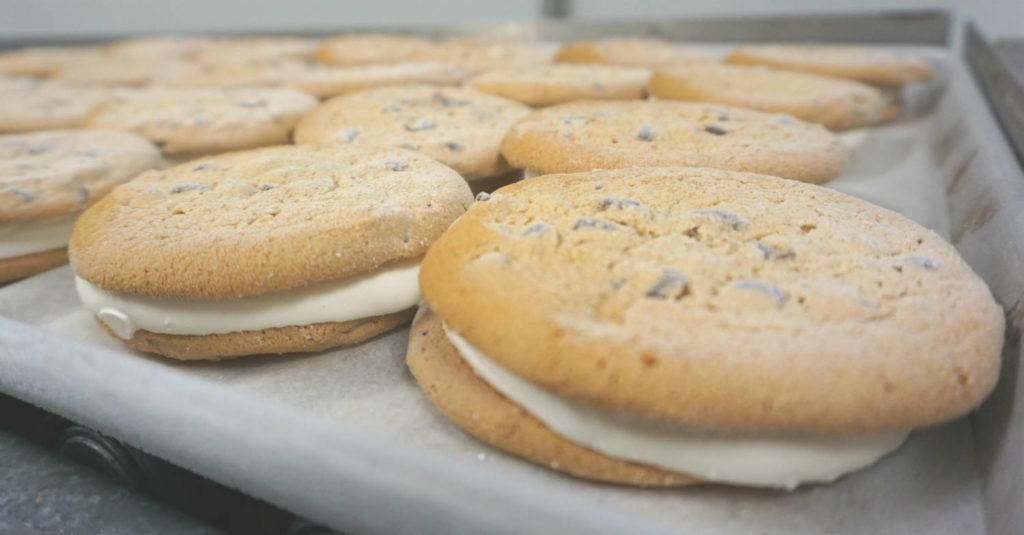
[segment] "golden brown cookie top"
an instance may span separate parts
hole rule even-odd
[[[934,69],[930,62],[914,56],[880,48],[834,45],[752,45],[738,47],[729,53],[725,61],[729,63],[768,66],[856,80],[864,82],[891,85],[897,85],[930,80],[934,75]]]
[[[238,297],[286,289],[364,272],[392,261],[419,256],[473,202],[469,188],[457,173],[425,156],[405,150],[304,145],[275,147],[220,155],[145,174],[119,188],[84,213],[75,224],[69,251],[76,274],[100,288],[150,296],[217,299]]]
[[[548,63],[552,61],[554,53],[550,48],[539,43],[520,41],[503,41],[478,38],[461,38],[450,40],[430,46],[415,49],[408,58],[413,61],[422,61],[448,63],[457,65],[475,73],[485,72],[490,70]]]
[[[775,115],[711,104],[664,101],[579,101],[535,111],[515,124],[505,137],[501,151],[512,166],[539,174],[631,167],[654,167],[678,165],[708,167],[764,173],[807,182],[822,183],[833,179],[842,171],[846,160],[846,150],[836,136],[820,126],[803,122],[786,115]]]
[[[284,85],[299,90],[324,98],[391,85],[420,84],[443,85],[458,85],[470,75],[469,71],[455,65],[440,63],[390,63],[382,64],[343,66],[329,65],[316,65],[289,76]]]
[[[68,64],[97,56],[101,56],[105,53],[100,47],[80,46],[27,47],[0,53],[0,75],[45,77],[50,75],[58,69]]]
[[[563,45],[554,59],[559,62],[608,64],[626,66],[648,67],[652,68],[667,65],[717,61],[711,54],[664,40],[651,38],[621,38],[573,42]]]
[[[133,178],[141,172],[158,167],[162,162],[159,151],[148,141],[131,133],[97,130],[64,130],[0,136],[0,223],[45,217],[80,211],[97,201],[117,185]]]
[[[325,102],[304,117],[295,128],[296,143],[341,143],[357,146],[381,146],[400,147],[424,153],[451,167],[468,179],[495,175],[510,170],[499,151],[503,137],[513,123],[530,112],[528,106],[469,88],[415,85],[389,87],[341,96]]]
[[[0,76],[0,133],[33,131],[79,127],[94,108],[117,93],[112,88],[100,87],[77,86],[44,79],[7,77]]]
[[[600,99],[623,100],[644,98],[646,84],[651,75],[650,69],[600,65],[568,64],[540,64],[489,71],[470,79],[467,84],[479,90],[535,106],[544,106],[584,99]]]
[[[290,89],[151,89],[109,100],[94,110],[85,123],[90,128],[101,128],[134,132],[158,144],[165,154],[223,151],[285,143],[292,128],[301,116],[316,106],[318,102],[315,97]]]
[[[896,114],[898,106],[880,90],[872,86],[853,81],[757,66],[714,64],[694,64],[659,68],[650,80],[649,91],[654,97],[696,102],[711,102],[768,112],[787,113],[801,120],[820,124],[832,130],[842,130],[860,127],[880,122]]]
[[[538,177],[507,186],[474,204],[431,248],[421,266],[420,281],[425,300],[447,326],[496,363],[555,394],[602,409],[725,431],[871,432],[927,426],[962,415],[977,405],[996,384],[1004,316],[986,287],[949,244],[930,231],[892,212],[826,188],[767,176],[699,168],[621,169],[617,170]]]
[[[324,63],[338,65],[363,65],[397,63],[409,61],[417,51],[433,46],[433,42],[419,37],[397,34],[363,33],[361,34],[344,34],[325,40],[315,52],[315,59]]]
[[[210,63],[234,63],[239,61],[292,59],[303,60],[311,58],[319,43],[316,39],[293,37],[265,37],[238,37],[215,40],[199,47],[190,53],[187,57],[192,61]]]

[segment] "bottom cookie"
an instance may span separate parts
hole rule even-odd
[[[395,313],[343,322],[331,322],[300,326],[290,326],[260,330],[208,335],[173,335],[137,330],[130,340],[121,340],[134,349],[182,360],[214,360],[256,354],[273,354],[322,351],[331,348],[357,344],[408,322],[413,316],[415,309],[411,308]],[[103,322],[96,320],[111,336],[116,336]]]
[[[68,263],[67,248],[53,250],[36,253],[5,259],[0,259],[0,284],[43,272]]]
[[[614,458],[573,443],[552,431],[539,420],[498,392],[477,376],[447,339],[439,318],[424,306],[413,321],[406,360],[410,370],[430,400],[451,420],[476,438],[495,447],[538,464],[582,478],[641,486],[657,487],[680,486],[700,482],[693,476]]]

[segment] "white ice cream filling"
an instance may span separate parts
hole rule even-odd
[[[16,258],[21,256],[64,248],[68,245],[72,228],[79,214],[79,212],[56,216],[12,222],[0,223],[0,259]]]
[[[608,414],[553,394],[504,369],[445,326],[446,335],[463,359],[490,385],[539,419],[556,433],[571,441],[616,458],[647,464],[692,475],[704,480],[741,485],[792,489],[803,483],[830,482],[842,475],[869,465],[895,449],[907,438],[909,431],[897,431],[873,434],[792,434],[764,435],[722,435],[669,426],[639,419]]]
[[[870,128],[860,128],[841,132],[836,134],[840,141],[851,151],[856,149],[863,145],[868,139],[870,132]]]
[[[92,312],[120,338],[129,340],[137,330],[176,335],[209,335],[330,322],[343,322],[398,312],[415,306],[421,299],[418,283],[420,257],[395,263],[358,275],[312,284],[304,287],[232,299],[216,300],[159,298],[100,289],[76,275],[76,289],[86,309]]]

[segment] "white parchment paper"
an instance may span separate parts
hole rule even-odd
[[[403,364],[407,335],[404,328],[358,346],[309,355],[252,357],[217,363],[181,363],[133,352],[103,332],[76,300],[70,268],[64,267],[0,289],[0,389],[98,428],[157,455],[342,530],[388,533],[561,532],[640,532],[813,534],[826,533],[980,533],[984,531],[973,443],[966,420],[914,433],[903,447],[874,466],[830,485],[810,486],[790,493],[710,485],[672,490],[643,490],[584,482],[518,460],[474,440],[445,419],[424,397]],[[942,173],[933,136],[935,114],[931,110],[941,88],[930,88],[913,105],[915,112],[891,125],[872,129],[865,143],[854,151],[848,170],[830,186],[900,212],[947,237],[949,230]],[[960,84],[949,98],[981,98]],[[956,106],[943,106],[944,113],[955,113]],[[953,75],[965,76],[961,66]]]

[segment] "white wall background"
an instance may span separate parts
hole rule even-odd
[[[36,36],[72,35],[79,36],[156,32],[273,30],[278,31],[444,23],[535,18],[540,14],[541,0],[434,0],[133,0],[0,0],[0,37],[6,40]],[[1024,36],[1024,0],[863,0],[840,2],[825,0],[723,0],[701,1],[639,0],[574,0],[573,17],[583,19],[633,19],[725,14],[744,15],[795,12],[836,12],[939,8],[955,11],[959,24],[969,18],[977,21],[989,36]]]

